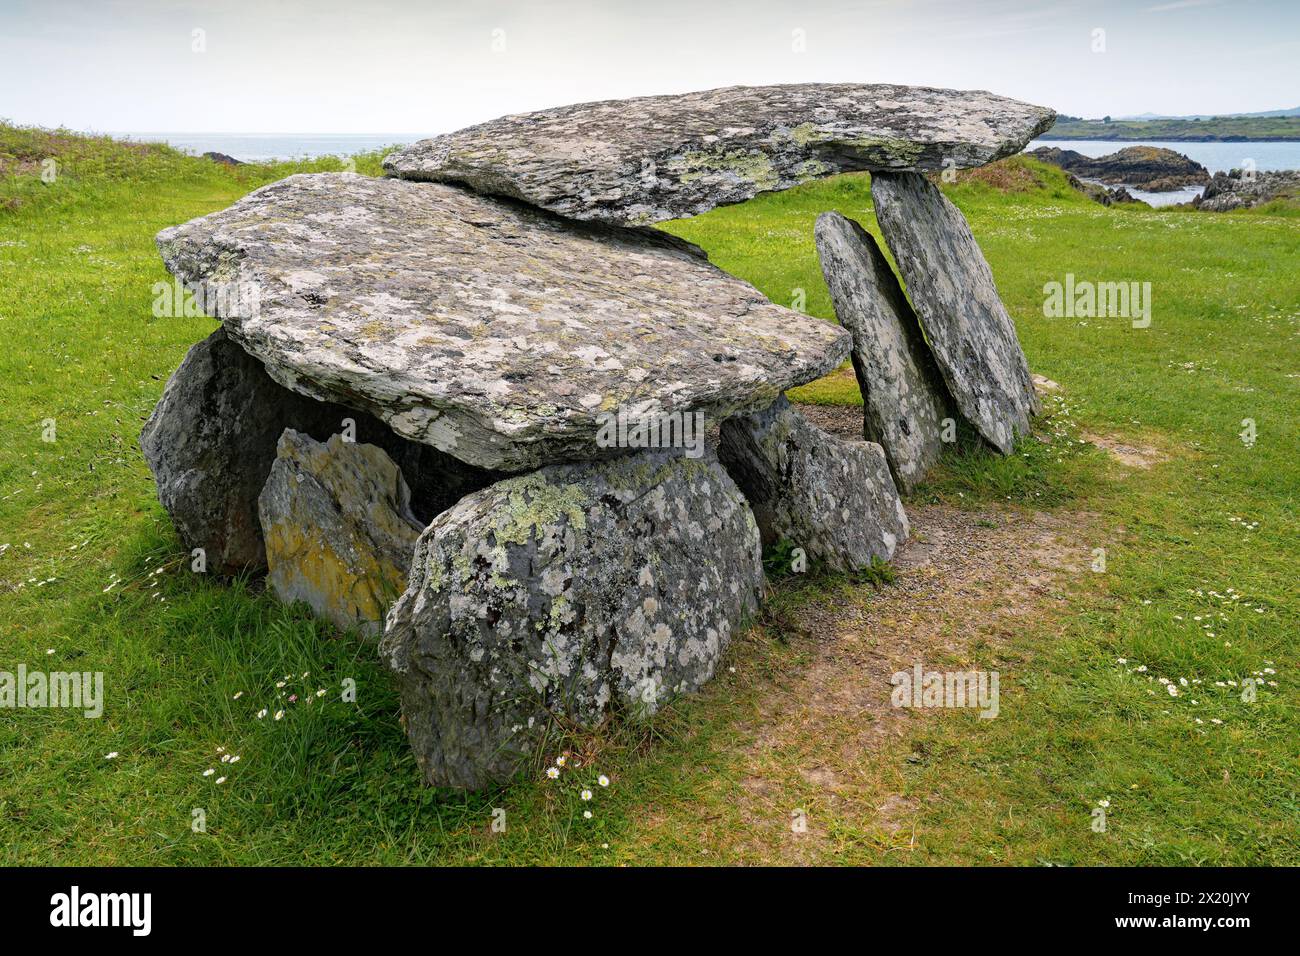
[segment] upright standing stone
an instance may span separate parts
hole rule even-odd
[[[763,580],[758,531],[744,497],[713,458],[688,459],[678,451],[649,451],[598,462],[549,466],[529,475],[508,479],[469,496],[435,520],[419,539],[407,590],[389,614],[380,653],[396,675],[408,737],[427,783],[472,789],[506,781],[534,754],[554,717],[591,726],[612,708],[633,715],[652,713],[670,696],[696,689],[711,677],[734,629],[757,608]]]
[[[872,193],[879,225],[898,266],[940,370],[960,411],[992,446],[1004,454],[1010,454],[1017,436],[1029,432],[1029,418],[1039,410],[1028,367],[1013,323],[999,297],[993,277],[964,217],[924,176],[914,173],[879,173],[872,176]]]
[[[259,499],[259,514],[266,542],[269,585],[284,602],[302,601],[344,630],[355,626],[373,633],[380,628],[386,608],[406,589],[407,572],[422,527],[410,509],[410,490],[393,460],[376,445],[347,442],[337,433],[325,444],[287,428],[279,440],[277,457]]]
[[[691,93],[579,104],[501,118],[398,149],[384,160],[385,169],[401,178],[464,183],[479,192],[508,196],[571,218],[625,225],[643,225],[698,214],[720,205],[741,202],[761,192],[785,189],[811,179],[857,170],[935,170],[976,166],[1016,153],[1054,122],[1054,111],[989,93],[879,84],[802,84],[725,88]]]
[[[942,454],[945,419],[950,418],[947,390],[931,356],[915,314],[875,239],[856,222],[834,212],[825,212],[816,221],[815,240],[823,273],[840,323],[853,337],[852,361],[864,402],[865,438],[882,446],[897,486],[909,493]]]
[[[765,546],[785,541],[804,550],[808,557],[845,572],[869,566],[873,559],[888,560],[908,534],[908,521],[880,446],[869,442],[844,442],[809,424],[782,395],[767,411],[730,418],[723,423],[718,455],[752,506]]]
[[[219,330],[192,347],[167,383],[162,397],[141,432],[140,444],[156,481],[159,496],[187,549],[203,548],[207,568],[219,575],[266,568],[266,560],[256,501],[269,473],[280,435],[287,426],[329,433],[343,427],[335,408],[292,393],[273,382],[259,363]]]

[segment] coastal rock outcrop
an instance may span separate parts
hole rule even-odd
[[[1172,191],[1208,183],[1211,177],[1207,169],[1184,155],[1166,148],[1133,145],[1101,157],[1088,157],[1076,151],[1051,147],[1041,147],[1028,153],[1035,158],[1059,167],[1081,178],[1113,185],[1118,184],[1149,192]]]
[[[713,458],[690,459],[676,451],[655,451],[590,463],[549,466],[529,475],[510,478],[469,496],[434,521],[419,538],[407,591],[389,613],[380,653],[397,678],[408,737],[427,783],[473,789],[509,780],[543,740],[554,718],[590,727],[612,709],[633,716],[652,713],[671,696],[696,689],[711,677],[734,631],[757,607],[763,580],[758,529],[741,493]]]
[[[856,222],[834,212],[826,212],[816,220],[815,241],[823,273],[840,324],[851,332],[853,343],[851,358],[864,403],[864,436],[882,446],[896,484],[902,492],[910,492],[939,457],[943,449],[944,421],[951,416],[946,388],[929,351],[916,316],[890,266],[873,237]]]
[[[483,468],[518,472],[556,461],[589,459],[612,452],[596,444],[602,413],[625,407],[642,416],[699,411],[714,419],[767,405],[783,390],[833,370],[849,353],[848,332],[773,304],[754,287],[710,265],[700,249],[661,233],[582,224],[447,185],[329,173],[292,176],[258,190],[222,211],[161,232],[157,242],[168,268],[213,305],[231,337],[262,362],[278,382],[305,395],[364,409],[385,421],[396,433]]]
[[[1016,153],[1055,122],[1052,110],[983,92],[881,84],[803,84],[778,86],[732,87],[692,93],[589,103],[508,116],[401,148],[384,159],[385,170],[402,178],[463,183],[480,192],[512,197],[570,218],[639,226],[698,214],[720,205],[741,202],[761,192],[785,189],[811,179],[854,170],[926,171],[977,166]]]
[[[782,396],[764,412],[733,417],[723,422],[718,454],[753,509],[765,546],[786,542],[803,549],[808,558],[840,572],[868,567],[873,559],[888,560],[908,534],[909,524],[880,445],[869,442],[846,442],[829,435],[812,425]]]
[[[1017,436],[1028,433],[1030,415],[1038,412],[1039,404],[1014,325],[997,292],[992,273],[960,211],[919,173],[880,173],[872,176],[872,195],[880,228],[894,257],[937,364],[959,411],[992,446],[1003,454],[1010,454]]]
[[[278,441],[277,456],[258,501],[269,569],[267,584],[286,603],[301,601],[343,629],[358,627],[374,634],[381,627],[385,611],[405,589],[411,558],[423,526],[410,510],[410,491],[398,467],[378,446],[345,441],[337,433],[324,444],[288,428]]]
[[[1300,199],[1300,171],[1264,171],[1234,169],[1227,173],[1216,173],[1202,195],[1193,202],[1202,211],[1222,212],[1240,208],[1247,208],[1281,198]]]

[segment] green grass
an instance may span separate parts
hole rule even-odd
[[[1216,117],[1208,120],[1141,120],[1104,122],[1096,120],[1059,119],[1043,138],[1049,139],[1192,141],[1271,141],[1300,139],[1300,117]]]
[[[781,858],[737,812],[741,766],[772,691],[809,664],[819,639],[802,624],[811,609],[872,601],[889,575],[780,581],[765,623],[743,636],[711,687],[641,729],[606,730],[568,743],[574,754],[559,786],[532,776],[501,790],[473,796],[423,788],[397,721],[397,698],[370,645],[273,602],[251,581],[229,587],[190,573],[137,447],[138,430],[187,347],[215,327],[210,319],[154,319],[152,284],[167,278],[151,239],[159,229],[223,207],[252,188],[293,172],[341,168],[341,161],[227,168],[175,154],[0,125],[0,541],[0,667],[105,672],[106,714],[95,721],[61,710],[0,710],[0,838],[9,862],[126,864],[726,862]],[[907,735],[845,767],[915,801],[916,850],[896,854],[869,817],[817,803],[827,860],[868,863],[1299,863],[1296,671],[1300,377],[1300,239],[1290,207],[1220,215],[1099,207],[1071,191],[1058,171],[1017,159],[1007,173],[946,186],[985,250],[1034,370],[1062,384],[1064,396],[1036,439],[1005,460],[965,446],[913,495],[912,503],[1086,512],[1107,555],[1107,571],[1072,580],[1062,612],[1026,620],[999,654],[1003,673],[1002,716],[990,722],[950,713],[911,723]],[[816,214],[834,208],[874,229],[867,176],[841,176],[669,226],[707,248],[715,261],[787,306],[800,296],[811,315],[833,317],[811,238]],[[1042,286],[1069,273],[1080,279],[1152,281],[1153,323],[1145,330],[1118,319],[1044,319]],[[1169,461],[1123,478],[1090,448],[1064,443],[1082,428],[1156,446]],[[772,766],[770,806],[817,804],[795,763],[833,758],[802,739]],[[840,373],[800,391],[802,401],[860,404],[851,376]],[[1268,667],[1278,671],[1253,705],[1214,685]],[[1195,694],[1152,696],[1137,663],[1161,676],[1204,680]],[[614,778],[584,821],[575,791],[600,771]],[[1089,809],[1103,796],[1112,802],[1106,834],[1090,832]],[[39,182],[40,159],[62,157],[54,183]],[[1243,417],[1258,423],[1253,448],[1238,439]],[[357,158],[359,172],[378,173],[378,154]],[[506,832],[491,831],[493,807],[506,810]],[[191,831],[193,809],[206,811],[207,832]],[[42,441],[45,420],[55,419],[56,442]]]

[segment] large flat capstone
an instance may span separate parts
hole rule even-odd
[[[654,712],[673,695],[697,689],[712,676],[734,630],[757,608],[763,581],[758,528],[743,495],[713,456],[691,460],[678,451],[648,451],[611,460],[554,466],[503,481],[468,496],[438,518],[421,535],[412,563],[408,589],[389,613],[380,650],[398,683],[407,733],[424,777],[430,784],[473,789],[506,781],[534,754],[555,719],[590,726],[612,710],[634,717]]]
[[[255,191],[226,210],[160,232],[157,242],[167,267],[198,293],[228,331],[280,383],[305,395],[371,411],[404,437],[433,446],[475,466],[519,472],[557,461],[595,458],[611,452],[596,442],[604,418],[621,410],[634,419],[700,410],[713,419],[769,405],[782,390],[828,373],[848,355],[849,335],[837,327],[773,304],[752,286],[713,267],[696,247],[654,231],[582,224],[452,186],[340,174],[295,175]]]
[[[996,450],[1010,455],[1016,438],[1029,432],[1029,417],[1040,409],[1028,367],[1014,324],[1000,298],[990,269],[962,213],[925,177],[916,173],[880,173],[872,176],[872,196],[880,228],[894,257],[941,373],[960,412]]]
[[[401,178],[464,183],[481,192],[513,197],[571,218],[637,226],[692,215],[823,176],[861,170],[925,171],[978,166],[1015,153],[1054,123],[1055,111],[984,92],[877,84],[804,84],[756,87],[732,87],[692,93],[587,103],[509,116],[413,144],[388,155],[383,165]]]

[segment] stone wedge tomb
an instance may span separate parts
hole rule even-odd
[[[398,685],[407,735],[426,783],[472,790],[507,782],[536,756],[554,726],[593,726],[613,714],[634,720],[703,685],[763,598],[763,546],[794,545],[823,568],[851,572],[892,557],[909,532],[899,487],[910,491],[939,456],[935,427],[961,416],[1004,454],[1035,412],[1023,354],[968,226],[921,173],[984,163],[1016,152],[1053,121],[1052,111],[985,93],[876,85],[811,85],[723,90],[592,104],[509,117],[403,148],[386,159],[387,179],[332,173],[296,175],[257,190],[224,210],[163,231],[156,240],[164,262],[222,327],[189,350],[140,436],[160,497],[187,549],[202,550],[215,574],[262,573],[277,596],[372,639]],[[843,217],[822,217],[815,238],[842,327],[783,308],[711,264],[702,250],[646,225],[855,169],[877,176],[881,225],[908,288],[907,296],[873,237]],[[843,441],[818,430],[783,393],[831,372],[851,356],[865,400],[864,442]]]

